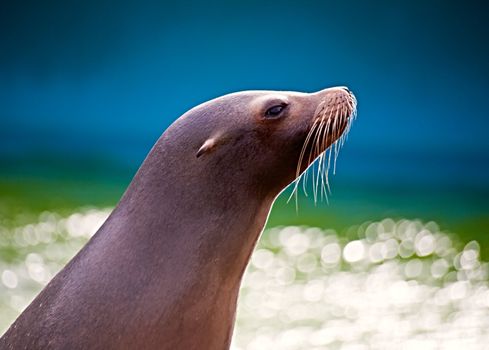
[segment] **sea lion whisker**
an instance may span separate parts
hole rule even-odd
[[[325,146],[325,140],[329,132],[329,127],[331,120],[331,111],[330,114],[326,120],[323,118],[323,127],[319,130],[317,140],[317,145],[316,149],[318,150],[318,155],[319,157],[317,163],[317,170],[316,185],[314,189],[315,199],[316,201],[318,196],[317,193],[319,186],[319,180],[321,177],[321,188],[320,192],[321,196],[321,200],[323,198],[324,178],[324,163],[326,147]]]
[[[296,173],[296,178],[294,181],[294,186],[292,192],[287,201],[287,204],[295,194],[296,210],[298,212],[298,188],[300,181],[304,179],[303,184],[307,178],[307,169],[301,174],[301,169],[303,161],[304,156],[306,152],[309,142],[317,127],[319,123],[315,120],[312,126],[307,135],[302,147],[297,166]],[[307,197],[307,192],[304,187],[304,193]]]
[[[325,127],[325,123],[323,121],[321,127],[317,133],[317,135],[316,150],[319,156],[319,158],[317,162],[317,173],[315,186],[314,191],[314,198],[316,202],[317,200],[317,193],[319,185],[319,180],[320,176],[322,180],[321,172],[323,156],[324,152],[324,148],[322,148],[322,142],[323,136],[327,131]]]
[[[327,150],[326,150],[321,154],[320,158],[320,162],[321,180],[321,199],[322,201],[325,196],[327,197],[327,194],[325,190],[325,185],[326,187],[325,180],[325,176],[324,176],[326,168],[325,169],[326,158],[326,154]],[[325,141],[325,137],[323,134],[322,142],[322,146],[324,146]]]
[[[346,141],[351,128],[352,121],[353,121],[356,115],[356,101],[353,96],[349,98],[351,99],[347,100],[350,111],[348,110],[347,106],[343,106],[341,115],[342,123],[344,123],[346,118],[346,126],[344,132],[334,144],[335,152],[333,170],[333,174],[335,174],[336,168],[336,161],[340,150]]]
[[[309,171],[310,168],[312,173],[312,178],[313,190],[314,192],[314,184],[315,180],[314,173],[315,175],[314,168],[314,162],[315,158],[319,155],[319,151],[317,141],[321,131],[324,125],[324,119],[321,115],[321,117],[317,119],[318,127],[315,129],[314,134],[312,137],[311,148],[309,149],[309,153],[307,159],[307,164],[310,164],[309,165],[306,171]],[[304,191],[306,191],[308,177],[307,179],[307,175],[305,178],[304,184],[303,182]]]
[[[315,174],[316,174],[314,166],[317,166],[316,162],[314,161],[316,157],[320,156],[321,150],[319,142],[321,135],[323,132],[326,122],[330,118],[326,118],[326,113],[329,111],[324,107],[318,114],[316,120],[319,126],[314,130],[314,136],[312,137],[312,141],[307,162],[308,162],[309,166],[306,170],[306,174],[304,178],[303,185],[303,189],[306,194],[307,188],[307,184],[308,176],[307,172],[312,168],[312,183],[313,187],[312,191],[314,196],[314,201],[316,205],[317,201],[317,180]],[[320,169],[318,166],[318,171]]]
[[[309,176],[311,176],[312,190],[315,205],[319,199],[329,201],[328,195],[332,193],[329,181],[329,169],[333,167],[333,174],[336,174],[336,165],[338,156],[340,151],[347,139],[353,121],[357,115],[357,102],[354,94],[349,94],[345,97],[336,96],[327,106],[324,102],[315,118],[312,126],[307,135],[302,147],[296,169],[296,178],[294,181],[293,189],[287,201],[288,203],[295,195],[296,207],[298,211],[298,193],[301,183],[305,195],[308,196],[308,188]],[[305,161],[308,165],[305,170],[301,172]],[[327,144],[329,139],[335,140],[328,147]]]
[[[334,154],[333,171],[333,175],[335,175],[336,171],[336,161],[338,154],[338,140],[336,136],[337,136],[339,123],[338,122],[339,117],[337,116],[341,116],[340,110],[338,109],[337,108],[336,113],[334,120],[334,132],[336,141],[334,142],[332,146],[334,150]]]
[[[329,172],[331,161],[331,157],[332,149],[330,148],[329,147],[327,151],[328,153],[328,160],[326,168],[323,175],[325,178],[326,185],[328,189],[328,192],[331,193],[331,191],[329,183]],[[332,134],[332,130],[333,126],[331,122],[332,118],[332,112],[331,112],[329,120],[330,121],[329,128],[329,133]],[[327,140],[324,141],[327,142]]]
[[[328,191],[330,192],[329,180],[328,176],[330,165],[330,160],[331,148],[327,147],[328,135],[333,135],[334,122],[333,117],[333,110],[331,110],[329,114],[328,120],[327,131],[323,136],[323,140],[322,149],[324,149],[324,159],[322,173],[322,181],[323,185],[324,197],[326,198],[326,202],[329,203],[328,195]],[[328,158],[326,162],[326,157]]]
[[[316,129],[311,146],[312,146],[310,151],[309,154],[307,163],[310,164],[310,168],[312,169],[311,174],[312,172],[312,191],[314,198],[315,205],[317,201],[315,193],[315,168],[314,170],[315,165],[313,161],[315,159],[317,152],[317,138],[320,131],[323,125],[323,123],[321,119],[319,122],[319,127]]]
[[[326,188],[326,186],[329,191],[329,184],[328,175],[330,159],[330,153],[331,155],[330,149],[326,149],[327,136],[329,132],[329,130],[330,118],[329,121],[327,128],[328,129],[326,134],[324,135],[323,140],[323,148],[327,150],[324,153],[324,157],[325,159],[327,154],[328,158],[327,165],[325,160],[323,164],[322,180],[323,186],[322,190],[324,190],[324,194],[327,202],[329,203],[328,196],[328,192],[327,194]]]

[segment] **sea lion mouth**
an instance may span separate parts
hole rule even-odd
[[[357,102],[353,93],[346,89],[341,90],[321,102],[318,107],[314,116],[312,125],[307,136],[313,139],[312,144],[316,146],[311,155],[313,160],[327,149],[329,146],[338,144],[338,147],[342,145],[349,131],[352,122],[356,116],[356,110]],[[303,151],[308,147],[305,141]]]
[[[314,201],[317,202],[319,192],[321,198],[327,198],[330,188],[328,178],[329,170],[332,163],[333,165],[333,175],[336,170],[336,161],[340,150],[347,138],[351,125],[357,114],[357,102],[356,98],[352,92],[345,88],[340,88],[326,95],[319,104],[313,117],[311,125],[304,142],[300,154],[297,166],[294,188],[289,199],[295,194],[297,206],[298,188],[302,179],[304,194],[307,196],[307,185],[308,169],[312,168],[312,189],[314,197]],[[315,167],[311,166],[315,163]]]

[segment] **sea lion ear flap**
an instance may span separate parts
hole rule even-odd
[[[209,138],[204,142],[196,154],[197,159],[198,158],[202,155],[206,153],[212,149],[216,144],[216,140],[213,138]]]

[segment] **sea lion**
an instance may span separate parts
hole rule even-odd
[[[213,349],[228,349],[231,341],[240,281],[256,242],[265,224],[272,204],[279,193],[305,171],[308,166],[319,156],[325,165],[324,151],[333,144],[339,143],[355,114],[356,101],[349,89],[338,87],[311,93],[268,91],[248,91],[229,94],[204,103],[186,112],[165,131],[153,147],[111,215],[81,251],[52,280],[17,319],[0,340],[0,349]]]

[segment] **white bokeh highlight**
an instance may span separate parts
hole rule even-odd
[[[232,346],[232,350],[275,349],[279,350],[306,349],[349,349],[353,350],[374,349],[484,349],[489,339],[489,264],[480,260],[480,246],[475,240],[463,245],[451,235],[442,232],[435,222],[424,223],[414,220],[398,220],[386,219],[379,222],[370,222],[348,229],[348,240],[329,229],[298,227],[281,227],[269,229],[263,234],[244,277],[239,300],[237,320]],[[43,213],[37,222],[12,228],[0,227],[0,248],[14,247],[22,258],[11,261],[0,258],[0,333],[7,327],[41,289],[83,245],[109,215],[110,209],[98,210],[86,210],[63,217],[53,213]]]

